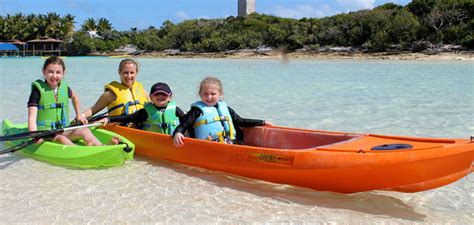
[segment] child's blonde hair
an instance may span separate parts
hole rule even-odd
[[[218,78],[214,77],[205,77],[200,83],[198,95],[200,94],[202,90],[204,85],[211,84],[217,85],[219,89],[220,95],[223,96],[224,94],[223,87],[221,82]]]
[[[118,70],[119,74],[120,74],[123,67],[127,64],[132,64],[136,66],[136,72],[138,72],[139,68],[139,66],[137,62],[135,60],[131,59],[124,59],[120,62]]]

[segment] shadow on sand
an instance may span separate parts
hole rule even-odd
[[[18,162],[24,158],[14,153],[7,153],[5,154],[0,155],[0,170],[2,170],[6,168],[10,165],[15,163]]]
[[[199,168],[187,166],[166,161],[149,159],[141,156],[136,156],[135,160],[142,160],[159,167],[164,167],[189,176],[196,177],[219,186],[247,192],[262,197],[272,198],[280,201],[327,208],[340,209],[345,209],[368,214],[386,216],[414,221],[424,221],[426,216],[415,211],[413,207],[409,205],[397,198],[374,192],[367,192],[352,194],[341,194],[329,192],[321,192],[310,189],[296,187],[288,185],[283,185],[240,177],[219,172],[211,171]]]

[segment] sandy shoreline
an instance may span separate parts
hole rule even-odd
[[[239,52],[176,52],[171,53],[167,52],[159,52],[143,53],[136,55],[132,55],[116,53],[104,53],[92,54],[95,55],[102,55],[121,58],[126,57],[153,58],[219,58],[242,59],[281,59],[285,60],[294,59],[358,59],[362,60],[366,59],[371,60],[428,60],[451,61],[474,61],[474,51],[460,52],[444,52],[432,54],[405,52],[379,52],[375,53],[355,52],[293,52],[286,54],[275,51],[267,52],[247,51],[243,52]]]

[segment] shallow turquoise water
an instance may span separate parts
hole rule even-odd
[[[122,222],[143,223],[160,221],[173,223],[196,222],[318,223],[325,222],[348,223],[363,223],[369,220],[378,223],[388,222],[407,223],[415,222],[468,224],[474,221],[472,176],[445,187],[421,193],[407,194],[376,191],[351,195],[340,195],[254,181],[138,157],[123,167],[100,170],[71,170],[53,166],[14,154],[0,155],[0,219],[6,223],[39,222],[47,223],[69,221],[76,223],[91,222]],[[266,119],[277,125],[315,129],[410,136],[467,138],[474,133],[474,63],[462,61],[384,61],[350,60],[297,60],[286,63],[276,60],[194,59],[138,59],[141,65],[138,78],[148,90],[153,83],[163,81],[170,85],[179,106],[186,111],[196,99],[199,80],[208,75],[214,75],[223,81],[226,102],[243,117]],[[41,77],[41,68],[44,58],[6,59],[0,58],[1,102],[0,119],[8,118],[16,122],[26,121],[26,103],[30,90],[30,82]],[[83,109],[92,105],[103,91],[104,84],[118,78],[117,69],[120,59],[100,57],[65,58],[67,69],[66,79],[80,98]]]

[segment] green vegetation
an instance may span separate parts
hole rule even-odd
[[[97,52],[111,51],[127,44],[135,45],[142,51],[158,51],[168,49],[178,49],[184,51],[200,51],[211,52],[263,47],[284,48],[290,50],[303,49],[316,49],[327,46],[344,46],[371,51],[404,50],[419,51],[427,48],[422,46],[434,46],[446,44],[461,45],[467,49],[474,49],[474,0],[414,0],[406,6],[388,3],[370,10],[363,10],[319,19],[313,18],[291,19],[259,14],[252,14],[246,18],[230,16],[224,19],[203,19],[187,20],[177,24],[166,20],[159,29],[152,27],[142,30],[134,28],[128,31],[115,31],[107,19],[103,18],[96,20],[92,18],[85,21],[80,30],[73,32],[74,17],[70,15],[62,17],[54,13],[43,15],[28,15],[0,16],[0,40],[19,39],[23,41],[43,37],[59,38],[65,40],[70,55],[81,55]]]
[[[16,39],[25,41],[28,40],[37,39],[43,37],[52,37],[66,39],[70,38],[73,34],[74,24],[74,16],[68,14],[62,18],[56,13],[49,13],[46,15],[37,15],[33,14],[25,16],[20,13],[13,16],[8,15],[6,16],[0,16],[0,40],[7,40]]]

